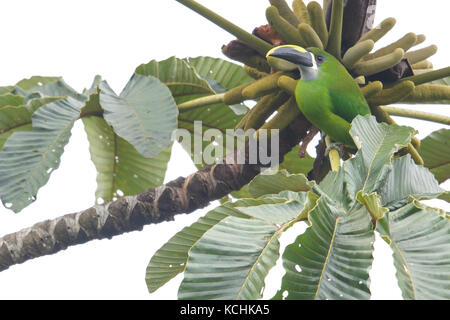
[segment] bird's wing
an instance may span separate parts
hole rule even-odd
[[[359,91],[353,90],[348,90],[351,92],[346,92],[346,94],[342,94],[342,91],[338,91],[331,88],[329,91],[330,99],[333,105],[334,113],[338,115],[349,122],[351,122],[358,115],[363,115],[370,114],[370,109],[364,97],[359,90],[359,88],[355,88]]]

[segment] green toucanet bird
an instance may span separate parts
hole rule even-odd
[[[298,82],[295,91],[296,100],[299,108],[306,118],[315,126],[321,130],[332,139],[339,143],[354,147],[355,145],[349,133],[351,121],[358,115],[365,115],[370,114],[369,105],[362,94],[358,85],[342,64],[332,55],[318,48],[310,48],[306,50],[298,46],[290,45],[286,45],[273,48],[268,52],[267,57],[269,63],[275,69],[282,71],[300,70],[301,78]]]

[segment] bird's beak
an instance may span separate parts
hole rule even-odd
[[[280,59],[291,63],[298,66],[312,67],[314,66],[312,58],[312,54],[306,50],[300,47],[296,46],[295,47],[291,46],[281,46],[275,48],[270,51],[267,55],[268,60],[273,59]]]

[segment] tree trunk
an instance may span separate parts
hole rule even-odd
[[[258,162],[257,164],[237,164],[231,163],[225,158],[224,163],[207,167],[185,178],[181,177],[157,188],[148,190],[136,196],[127,196],[110,203],[95,206],[83,211],[62,216],[53,220],[49,220],[38,223],[33,226],[5,236],[0,239],[0,272],[15,264],[19,264],[31,259],[46,255],[50,255],[74,245],[85,243],[92,240],[108,238],[128,232],[142,230],[144,225],[173,220],[176,214],[189,213],[206,206],[212,201],[223,197],[233,191],[240,189],[249,182],[266,167]],[[282,162],[283,156],[287,153],[305,137],[311,126],[303,117],[299,117],[280,133],[279,158]],[[249,154],[245,151],[247,161]]]

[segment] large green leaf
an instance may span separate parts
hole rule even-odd
[[[52,171],[58,168],[63,150],[69,139],[71,130],[80,113],[81,103],[69,97],[46,105],[37,111],[32,118],[34,131],[30,132],[15,132],[7,141],[0,153],[0,195],[4,205],[16,212],[22,209],[34,201],[39,188],[46,184]]]
[[[441,129],[441,130],[434,132],[425,138],[422,142],[419,151],[424,161],[425,165],[435,176],[439,183],[443,183],[450,178],[450,129]]]
[[[450,222],[443,213],[435,209],[424,206],[415,201],[389,214],[387,223],[389,232],[388,236],[394,253],[394,262],[397,272],[397,279],[405,299],[446,299],[450,299]]]
[[[251,199],[239,201],[235,203],[227,203],[208,212],[206,215],[190,226],[183,229],[174,236],[154,254],[147,268],[146,279],[147,285],[150,292],[155,291],[179,273],[185,271],[189,251],[203,236],[203,234],[225,218],[231,216],[248,219],[253,217],[257,214],[253,212],[243,213],[250,207],[258,207],[262,205],[268,205],[283,204],[287,202],[292,203],[292,199],[287,198],[288,195],[280,194],[282,195],[266,199]],[[291,204],[287,210],[277,211],[283,213],[284,219],[291,219],[300,214],[303,208],[310,205],[310,197],[296,197],[298,207],[294,207],[294,213]],[[265,214],[267,207],[260,213]],[[272,213],[272,217],[276,216]]]
[[[257,299],[261,297],[264,285],[264,280],[269,270],[274,266],[279,254],[278,228],[268,222],[254,219],[246,219],[234,217],[227,217],[209,230],[205,234],[190,251],[184,278],[180,286],[178,294],[179,299]]]
[[[318,204],[309,215],[312,226],[291,245],[287,247],[283,257],[286,274],[276,298],[301,299],[366,299],[370,296],[368,271],[371,265],[374,235],[372,222],[381,219],[388,210],[382,206],[381,198],[376,192],[385,187],[384,198],[386,202],[398,203],[426,188],[408,186],[404,188],[395,189],[396,183],[403,182],[398,177],[402,172],[404,162],[399,161],[392,170],[393,154],[410,141],[411,128],[378,124],[373,116],[359,116],[353,121],[351,133],[359,149],[355,157],[345,162],[338,172],[330,172],[318,186],[312,186],[313,190],[321,195]],[[414,167],[416,175],[427,176],[421,169]],[[404,158],[410,160],[409,156]]]
[[[379,192],[382,204],[390,210],[394,210],[403,206],[407,203],[409,196],[418,199],[426,199],[435,198],[444,192],[444,190],[440,188],[438,183],[431,172],[422,166],[416,165],[409,154],[406,156],[398,159],[394,161],[391,171],[385,182]]]
[[[82,118],[89,141],[91,158],[97,170],[97,186],[96,195],[97,201],[111,201],[122,196],[130,195],[134,195],[162,184],[170,157],[170,148],[164,150],[154,158],[146,158],[139,154],[133,146],[117,135],[103,118],[94,116]]]
[[[352,123],[352,127],[350,132],[356,144],[360,149],[355,157],[345,162],[343,166],[345,172],[348,192],[353,199],[357,193],[368,194],[378,190],[385,179],[390,170],[393,154],[410,142],[411,134],[415,131],[411,128],[392,125],[388,125],[384,123],[377,123],[375,117],[371,116],[358,116]]]
[[[164,84],[156,78],[151,76],[145,76],[134,74],[120,95],[118,97],[105,81],[101,82],[100,87],[100,101],[101,107],[105,110],[104,117],[108,124],[112,126],[117,134],[132,144],[140,154],[146,157],[154,157],[170,145],[172,134],[177,127],[177,120],[178,110],[170,92]]]
[[[189,258],[186,264],[185,276],[179,290],[179,299],[256,299],[261,297],[264,285],[264,280],[269,270],[276,262],[279,256],[279,243],[278,238],[283,230],[300,215],[304,218],[305,214],[304,209],[310,205],[310,198],[306,194],[300,195],[293,193],[282,193],[262,199],[243,199],[231,204],[226,204],[225,208],[232,208],[244,216],[238,217],[234,214],[223,219],[204,233],[202,237],[193,245],[189,252]]]
[[[286,273],[282,281],[281,289],[274,298],[279,299],[368,299],[370,295],[369,284],[370,286],[369,272],[372,262],[372,254],[374,238],[374,234],[370,216],[362,206],[350,212],[344,213],[325,198],[323,196],[309,215],[312,226],[293,243],[287,247],[283,255],[283,263]]]

